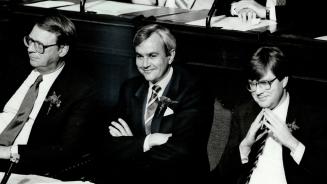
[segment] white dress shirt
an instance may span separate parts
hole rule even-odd
[[[148,102],[151,96],[152,92],[152,87],[153,85],[157,85],[161,87],[161,89],[158,93],[159,100],[165,90],[172,77],[173,73],[173,69],[174,68],[170,67],[168,72],[167,72],[166,76],[165,76],[159,81],[155,84],[154,84],[150,82],[149,81],[149,85],[147,99],[147,104]],[[148,143],[148,141],[149,135],[147,135],[145,139],[143,149],[144,147],[144,152],[145,152],[151,149],[151,148]],[[146,112],[147,108],[146,108],[145,109],[144,118],[145,120]],[[146,107],[148,106],[148,103],[147,105],[146,103]],[[144,122],[145,124],[145,121]]]
[[[55,80],[62,70],[64,65],[55,71],[51,73],[43,75],[43,79],[39,86],[39,92],[32,110],[26,123],[14,142],[13,145],[25,145],[27,144],[32,127],[37,116],[45,99],[50,88]],[[2,113],[0,113],[0,132],[2,132],[15,116],[26,94],[30,87],[35,81],[40,74],[37,70],[33,70],[18,89],[15,93],[6,104],[4,108]]]
[[[282,152],[282,145],[278,142],[274,140],[271,136],[268,135],[262,155],[258,159],[257,167],[254,170],[252,174],[250,179],[249,184],[287,184],[283,163]],[[276,107],[272,111],[282,122],[286,122],[286,118],[289,105],[289,100],[290,98],[288,92],[285,101],[283,101]],[[299,164],[303,156],[305,147],[301,142],[297,147],[295,152],[290,154],[294,160]]]

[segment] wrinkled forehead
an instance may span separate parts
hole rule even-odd
[[[52,44],[56,43],[57,39],[57,34],[46,30],[41,27],[40,27],[37,25],[35,25],[32,29],[29,35],[31,38],[44,44]]]

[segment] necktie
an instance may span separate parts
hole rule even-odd
[[[31,112],[38,94],[39,85],[42,80],[42,75],[39,75],[36,80],[31,86],[27,92],[15,116],[0,135],[0,145],[7,146],[9,146],[13,144],[16,138],[22,129],[25,123],[28,119],[29,115]]]
[[[262,123],[262,127],[258,130],[256,135],[258,136],[258,137],[255,143],[252,145],[250,154],[249,155],[249,164],[248,162],[249,167],[248,167],[249,169],[245,179],[245,184],[248,184],[250,180],[252,174],[254,170],[255,169],[256,169],[259,157],[262,155],[263,151],[268,135],[267,130],[269,129],[264,125]],[[263,121],[265,121],[264,119]]]
[[[151,122],[155,112],[158,105],[158,93],[161,89],[161,87],[157,85],[154,85],[152,88],[152,93],[147,105],[146,111],[145,122],[145,130],[147,135],[151,133]]]
[[[195,0],[175,0],[175,4],[177,8],[186,9],[191,9],[193,6],[195,2]]]
[[[286,4],[286,0],[276,0],[276,6],[285,6]]]

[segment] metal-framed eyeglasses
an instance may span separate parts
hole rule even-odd
[[[42,43],[38,41],[31,38],[27,35],[28,36],[24,36],[23,41],[24,41],[24,45],[27,47],[30,47],[33,43],[33,46],[36,52],[41,53],[39,54],[43,54],[44,53],[46,48],[58,45],[58,43],[49,45],[45,45]]]
[[[278,78],[276,76],[274,79],[270,80],[264,80],[256,82],[250,81],[248,82],[247,86],[247,90],[251,92],[252,92],[256,91],[258,86],[262,89],[267,90],[271,89],[271,86],[273,82]]]

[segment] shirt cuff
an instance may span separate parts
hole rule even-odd
[[[15,145],[11,146],[11,147],[10,151],[11,155],[16,154],[18,154],[18,145]]]
[[[241,149],[239,149],[240,153],[241,160],[242,164],[244,164],[248,163],[248,154],[246,155],[243,153],[242,153]]]
[[[143,147],[143,151],[146,152],[150,150],[151,148],[149,145],[149,136],[152,134],[148,134],[150,135],[147,135],[144,141]]]
[[[305,151],[305,147],[300,141],[295,150],[295,151],[290,153],[290,154],[294,160],[297,164],[300,164],[301,161]]]

